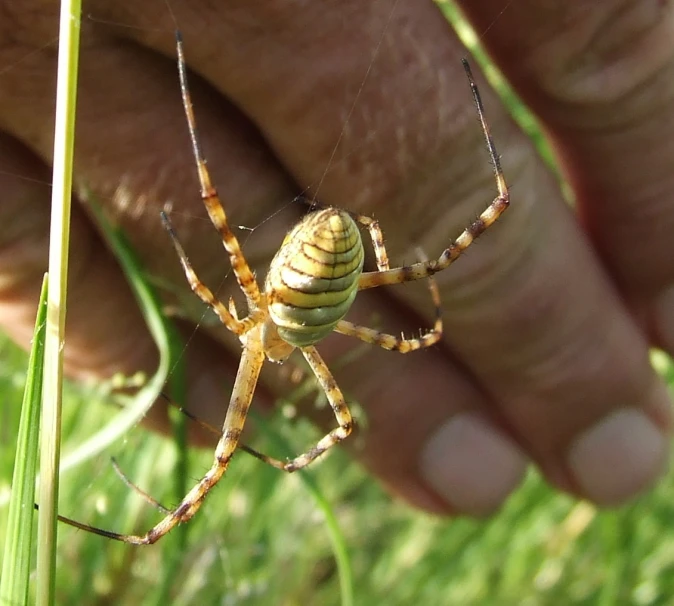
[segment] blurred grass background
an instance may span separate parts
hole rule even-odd
[[[635,503],[614,512],[602,512],[549,490],[534,471],[499,514],[487,521],[437,520],[392,501],[344,452],[334,452],[308,471],[337,518],[349,550],[355,604],[551,605],[669,604],[674,591],[674,476]],[[187,525],[186,537],[168,537],[149,549],[126,546],[62,525],[59,529],[57,592],[59,604],[148,604],[335,605],[348,602],[338,576],[333,549],[323,515],[299,476],[287,476],[241,453],[198,515]],[[161,516],[118,479],[108,457],[113,454],[131,479],[165,504],[173,503],[173,474],[180,454],[172,441],[135,428],[105,455],[90,461],[63,476],[60,492],[60,514],[121,533],[147,529]],[[27,356],[4,339],[0,341],[0,493],[0,539],[5,535],[6,503],[9,490]],[[67,384],[63,417],[64,454],[112,420],[118,412],[99,391]],[[267,423],[277,438],[296,445],[310,443],[317,433],[302,422],[291,424],[278,412]],[[534,121],[487,64],[486,70],[521,124],[541,146],[541,153],[551,159]],[[448,3],[441,4],[481,63],[487,60],[475,47],[476,39]],[[190,455],[188,485],[211,464],[210,451],[192,451]],[[654,363],[674,389],[674,367],[664,355],[654,354]],[[279,449],[263,437],[255,445],[265,453]]]
[[[410,605],[414,603],[475,605],[670,604],[674,589],[674,476],[635,503],[614,512],[598,512],[592,507],[551,491],[533,471],[500,513],[488,521],[436,520],[393,501],[352,461],[340,450],[325,458],[309,472],[336,515],[349,550],[356,604]],[[150,548],[126,546],[61,524],[58,545],[57,604],[149,604],[338,605],[343,599],[325,521],[298,476],[287,476],[241,453],[198,515],[187,526],[186,547],[181,552],[172,535]],[[160,515],[121,482],[105,455],[63,475],[59,512],[75,519],[116,531],[146,530]],[[172,442],[136,427],[111,453],[133,480],[157,498],[170,503],[176,450]],[[11,477],[15,436],[26,366],[26,354],[4,340],[0,346],[0,391],[4,396],[0,441],[0,537],[5,535],[5,505]],[[80,387],[67,386],[63,422],[65,447],[79,444],[116,415],[115,408]],[[268,424],[294,445],[307,443],[314,431],[301,423],[292,426],[278,414]],[[191,452],[190,478],[196,478],[211,463],[210,451]],[[663,355],[655,361],[674,387],[674,369]],[[263,441],[257,444],[264,452],[274,448]]]

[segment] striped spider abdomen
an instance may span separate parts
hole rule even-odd
[[[358,282],[363,268],[364,250],[359,228],[348,212],[334,208],[325,208],[309,214],[290,231],[271,263],[265,285],[269,314],[281,338],[292,346],[303,347],[315,344],[332,332],[337,324],[348,312],[358,291]]]

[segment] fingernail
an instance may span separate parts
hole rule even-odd
[[[666,471],[668,456],[668,441],[649,418],[637,409],[621,409],[614,412],[586,431],[577,439],[569,451],[568,460],[569,467],[585,496],[600,505],[608,506],[621,504],[649,487]]]
[[[420,461],[421,474],[426,483],[454,509],[458,512],[475,516],[485,516],[495,511],[521,482],[527,465],[526,459],[514,442],[480,417],[473,414],[461,414],[450,419],[431,436],[421,454]]]
[[[674,286],[662,294],[656,302],[654,311],[655,315],[655,321],[659,336],[662,342],[662,346],[672,355],[674,355]]]

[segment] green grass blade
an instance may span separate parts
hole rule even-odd
[[[311,473],[306,470],[298,470],[296,474],[322,514],[325,528],[327,530],[336,564],[339,581],[341,606],[353,606],[354,602],[353,577],[351,562],[346,541],[330,501],[326,498]],[[279,452],[283,453],[287,456],[292,456],[292,450],[280,433],[272,428],[272,424],[261,415],[251,410],[251,416],[255,421],[256,426],[266,436]]]
[[[80,195],[89,205],[103,233],[131,288],[159,354],[159,362],[156,372],[136,394],[130,397],[118,395],[116,398],[125,408],[107,425],[64,457],[61,464],[61,471],[69,470],[94,457],[120,439],[144,417],[156,400],[170,376],[170,395],[173,400],[184,404],[186,397],[186,373],[182,356],[184,346],[178,332],[172,322],[163,314],[163,306],[156,292],[147,279],[141,262],[124,233],[107,219],[100,205],[91,191],[84,189]],[[180,501],[187,492],[187,444],[185,419],[179,414],[173,421],[176,447],[178,451],[178,463],[173,476],[175,483],[175,501]],[[174,557],[179,557],[186,547],[188,525],[181,525],[174,533],[177,537],[173,552]],[[173,575],[166,575],[167,585],[173,581]]]
[[[159,298],[144,276],[142,265],[123,232],[108,221],[91,192],[85,189],[82,193],[83,199],[88,202],[106,239],[122,269],[140,308],[159,353],[159,364],[155,373],[133,397],[119,397],[125,408],[113,421],[65,456],[61,463],[61,471],[69,470],[100,453],[119,439],[142,419],[155,401],[165,384],[170,372],[174,372],[172,360],[177,360],[180,340],[172,324],[165,318]],[[175,372],[180,372],[176,367]]]
[[[36,603],[40,606],[54,604],[55,583],[58,483],[58,467],[60,455],[61,409],[63,370],[63,345],[65,341],[65,320],[72,184],[72,177],[81,9],[81,0],[62,0],[60,14],[58,64],[54,142],[54,151],[49,256],[49,269],[50,283],[48,292],[46,336],[45,340],[41,432],[39,501],[41,505],[38,516],[37,571],[37,592]]]
[[[35,478],[37,473],[43,362],[46,320],[47,276],[44,277],[29,360],[22,406],[9,507],[7,536],[5,540],[2,573],[0,579],[0,604],[5,605],[28,604],[28,598],[33,540],[33,528],[35,493]]]
[[[159,606],[170,603],[172,595],[175,589],[175,579],[179,576],[184,557],[188,550],[187,540],[190,524],[181,524],[163,539],[166,543],[163,547],[164,553],[169,554],[162,572],[158,596],[154,603]],[[189,463],[187,437],[187,417],[176,409],[170,409],[169,416],[173,430],[174,442],[178,452],[173,478],[174,479],[173,492],[175,502],[180,502],[188,492]],[[184,406],[187,399],[186,367],[182,362],[172,367],[169,386],[169,394],[172,401]],[[176,339],[171,339],[172,351],[171,360],[181,360],[180,352],[175,346],[180,342]]]
[[[171,398],[184,404],[186,391],[184,363],[182,359],[183,343],[173,323],[164,316],[162,304],[155,290],[146,278],[141,262],[122,230],[111,224],[91,191],[85,189],[79,194],[89,205],[136,298],[149,331],[158,349],[159,359],[157,370],[134,396],[117,395],[116,399],[124,408],[108,424],[66,455],[61,462],[61,471],[70,470],[99,454],[125,436],[127,432],[140,422],[155,402],[170,376],[171,382],[170,388]],[[175,482],[175,500],[179,501],[185,496],[188,473],[187,468],[187,447],[185,419],[174,418],[175,445],[178,451],[178,465],[173,475]],[[182,525],[174,532],[176,536],[173,554],[177,558],[186,548],[188,525]],[[165,575],[167,586],[173,581],[173,575]]]

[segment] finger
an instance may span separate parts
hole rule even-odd
[[[408,152],[391,160],[380,155],[395,147],[397,121],[412,123],[413,116],[424,115],[421,99],[405,99],[395,113],[382,112],[383,100],[377,92],[381,88],[375,80],[369,94],[355,102],[353,91],[357,92],[370,65],[382,73],[377,77],[387,79],[385,89],[396,89],[395,75],[401,73],[406,78],[402,86],[412,87],[418,77],[422,78],[421,91],[435,91],[437,82],[430,65],[420,73],[400,71],[397,59],[382,63],[362,59],[373,56],[384,32],[387,36],[386,47],[390,50],[399,33],[394,27],[389,33],[386,26],[392,7],[385,7],[375,22],[352,38],[364,47],[352,47],[353,54],[340,67],[339,78],[334,81],[335,88],[349,94],[336,96],[329,91],[321,95],[320,104],[305,92],[322,84],[323,72],[318,56],[308,64],[303,64],[305,52],[300,59],[292,45],[282,52],[271,52],[269,48],[284,49],[274,37],[274,29],[260,38],[270,45],[257,47],[252,41],[255,52],[243,62],[214,63],[212,52],[205,56],[206,47],[198,39],[193,46],[189,39],[190,22],[181,18],[181,26],[185,32],[188,59],[204,74],[211,75],[217,88],[233,98],[264,131],[266,137],[283,155],[284,164],[288,164],[299,181],[304,184],[313,179],[316,186],[325,173],[325,183],[315,190],[328,201],[352,208],[367,204],[399,203],[407,214],[413,206],[408,202],[420,181],[408,182],[409,173],[418,171],[421,164],[432,161],[432,165],[446,169],[434,146],[426,155],[426,142],[433,139],[438,120],[452,135],[469,146],[481,143],[479,130],[468,129],[475,119],[466,84],[466,96],[454,107],[450,105],[450,73],[444,72],[442,82],[447,98],[433,92],[432,97],[446,112],[429,120],[420,136],[411,128],[403,134]],[[457,466],[452,477],[447,465],[443,482],[453,485],[452,506],[457,510],[481,513],[492,510],[519,481],[524,464],[523,457],[504,432],[487,420],[482,443],[474,439],[475,451],[471,463],[480,462],[480,473],[465,473],[472,468]],[[407,459],[407,471],[404,475],[392,456],[390,438],[395,432],[396,423],[403,423],[401,415],[390,417],[389,429],[383,432],[379,414],[368,435],[364,454],[370,467],[386,478],[387,483],[412,501],[437,508],[438,497],[428,497],[436,488],[420,488],[424,483],[419,474],[419,441],[438,425],[434,422],[440,415],[451,421],[451,415],[443,396],[430,397],[425,415],[414,414],[410,419],[413,430],[400,445],[399,454]],[[453,378],[441,394],[471,391],[475,394],[471,402],[462,402],[463,410],[486,411],[488,400],[464,373],[439,358],[434,365],[437,385],[442,366]],[[372,410],[390,408],[391,393],[366,393],[356,373],[345,377],[345,387]],[[331,162],[330,156],[339,138],[348,110],[353,105],[355,113],[355,127],[350,124],[343,137],[345,161]],[[222,53],[239,53],[239,46],[251,49],[250,32],[242,34],[235,29],[226,37],[228,46]],[[453,37],[450,45],[438,45],[439,54],[431,54],[438,64],[449,65],[449,56],[458,57],[458,44]],[[467,164],[441,174],[440,184],[434,183],[431,189],[446,187],[467,169]],[[417,26],[425,31],[430,27],[437,34],[449,31],[434,11],[431,17]],[[329,28],[317,39],[306,38],[322,54],[330,51],[321,47],[334,32],[329,29],[334,20],[318,21]],[[401,328],[400,319],[404,314],[392,313],[387,303],[377,311],[397,330]],[[277,72],[283,73],[289,60],[298,62],[294,81],[279,82]],[[211,109],[207,103],[197,103],[198,114],[204,136],[215,129],[203,129],[204,120],[208,123]],[[165,39],[141,29],[130,30],[131,34],[140,36],[146,44],[148,38],[160,47]],[[226,157],[214,160],[214,154],[209,152],[210,165],[228,174]],[[494,474],[501,469],[498,463],[504,459],[510,463],[503,475],[506,484],[493,481]],[[367,137],[370,115],[380,118],[371,141]],[[225,200],[247,200],[248,193],[240,190],[239,195],[222,195]],[[295,25],[290,21],[283,35],[292,40],[296,35]],[[482,479],[481,500],[475,498],[475,477]],[[247,82],[259,91],[238,98]],[[419,386],[409,379],[403,382],[411,395]],[[278,85],[279,89],[273,96],[279,100],[263,110],[270,100],[270,91]],[[491,179],[488,168],[476,181],[481,185]],[[397,244],[410,237],[407,230],[399,229]],[[480,445],[488,441],[493,447],[489,457]],[[433,219],[431,212],[418,229],[427,228]],[[411,405],[411,400],[400,398],[401,410]],[[333,360],[331,343],[322,347]],[[470,460],[464,451],[457,453],[459,460]],[[407,164],[397,165],[402,156],[408,157]],[[342,44],[343,40],[336,38],[332,44]],[[401,190],[393,200],[393,193],[397,188]],[[241,23],[228,12],[228,18]],[[429,44],[425,51],[436,48]],[[251,73],[259,82],[250,80]],[[236,207],[229,213],[235,217]],[[378,372],[373,377],[382,378]]]
[[[82,380],[103,380],[117,373],[131,374],[138,371],[153,372],[156,366],[156,351],[124,279],[78,207],[74,205],[71,229],[69,291],[65,367],[67,375]],[[0,324],[2,331],[23,347],[28,348],[33,335],[36,306],[43,276],[47,268],[50,196],[47,167],[20,144],[5,135],[0,135],[0,189],[2,193],[0,243]],[[186,348],[190,409],[200,418],[217,426],[221,425],[237,362],[226,354],[220,345],[204,335],[195,334],[191,326],[182,332],[191,346]],[[172,431],[164,409],[152,408],[144,420],[146,425],[165,433]],[[256,405],[270,407],[269,393],[262,384],[256,394]],[[193,443],[212,444],[213,438],[195,429],[191,437]]]
[[[98,202],[106,206],[113,221],[123,228],[149,272],[157,276],[167,300],[187,308],[188,316],[201,321],[205,309],[190,291],[159,216],[159,211],[168,203],[176,210],[171,216],[175,229],[203,279],[217,291],[231,271],[219,237],[213,228],[202,204],[178,86],[175,60],[162,58],[133,44],[98,36],[89,26],[84,35],[85,45],[80,72],[76,154],[76,180],[93,192]],[[240,231],[247,255],[253,266],[268,262],[283,235],[302,210],[296,205],[282,206],[293,199],[295,192],[288,178],[249,123],[234,108],[195,78],[190,87],[198,107],[203,144],[213,166],[222,167],[213,176],[228,207],[236,213],[236,224],[256,228],[252,234]],[[3,75],[3,90],[13,90],[12,96],[0,99],[3,121],[40,156],[49,159],[51,144],[48,134],[53,130],[50,81],[47,76],[56,67],[50,54],[37,52],[26,57],[19,68]],[[114,116],[122,116],[114,121],[115,127],[101,132],[101,122]],[[274,214],[278,219],[257,225]],[[238,348],[235,338],[228,341]],[[26,72],[36,75],[27,79]]]
[[[133,373],[139,370],[150,371],[156,364],[156,353],[129,288],[112,258],[78,208],[74,207],[71,226],[68,314],[67,319],[67,340],[64,353],[66,370],[70,375],[81,380],[111,376],[115,372]],[[24,347],[28,347],[32,336],[35,312],[43,276],[47,269],[50,202],[49,174],[44,164],[15,140],[0,134],[0,190],[2,194],[2,235],[0,259],[0,318],[3,330]]]
[[[656,342],[665,343],[670,316],[664,310],[674,274],[668,226],[674,221],[674,203],[671,196],[671,144],[667,129],[672,125],[671,95],[672,39],[665,31],[672,20],[664,17],[665,5],[606,3],[589,8],[576,2],[545,6],[529,2],[516,2],[500,15],[493,2],[466,5],[480,32],[488,28],[485,38],[499,64],[536,111],[553,139],[575,192],[583,223],[627,301]],[[570,444],[567,467],[578,483],[579,489],[601,501],[619,500],[620,487],[634,490],[663,471],[664,442],[651,425],[669,426],[669,402],[662,385],[648,377],[644,338],[614,341],[616,323],[607,323],[599,346],[585,347],[581,359],[589,363],[597,389],[610,385],[612,376],[619,379],[612,387],[622,391],[622,405],[631,413],[636,407],[648,412],[651,424],[639,420],[623,425],[620,433],[632,436],[623,443],[611,430],[625,421],[626,412],[610,412],[621,400],[605,409],[604,443],[601,447],[601,430],[581,432]],[[613,340],[613,361],[602,354]],[[601,309],[591,295],[578,299]],[[594,456],[585,442],[595,438]],[[512,36],[514,24],[523,35]],[[614,449],[605,445],[612,434]]]
[[[395,179],[391,180],[395,183]],[[362,183],[358,184],[362,186]],[[366,187],[365,190],[366,191],[367,191]],[[367,164],[368,163],[364,164],[367,165]],[[372,164],[371,162],[370,164]],[[395,174],[395,173],[394,172],[394,174]],[[356,181],[357,183],[357,180]],[[436,183],[436,185],[437,185],[437,184]],[[404,191],[404,190],[403,189],[403,191]],[[408,191],[408,193],[409,193],[409,192]]]
[[[124,278],[77,205],[74,205],[71,226],[69,291],[65,356],[65,370],[68,375],[79,380],[105,380],[117,373],[130,375],[139,371],[153,373],[157,364],[156,350]],[[43,276],[47,268],[50,202],[49,172],[43,163],[16,141],[0,134],[0,188],[2,192],[0,256],[0,324],[2,331],[26,349],[32,338],[36,306]],[[186,342],[188,398],[190,409],[199,418],[216,426],[221,425],[236,369],[236,360],[224,352],[222,346],[206,336],[194,333],[194,327],[183,329]],[[145,425],[168,434],[171,428],[163,407],[154,407],[143,420]],[[255,399],[257,406],[268,407],[272,404],[269,391],[261,384]],[[195,429],[191,436],[192,442],[204,445],[212,443],[213,438]]]
[[[488,408],[489,398],[450,352],[440,346],[406,355],[377,348],[335,333],[320,344],[338,385],[344,390],[347,401],[362,404],[363,410],[356,406],[356,434],[347,444],[351,451],[394,493],[417,506],[436,513],[461,513],[480,517],[492,513],[521,481],[529,459]],[[418,334],[425,320],[404,306],[371,290],[361,293],[357,305],[350,316],[355,322],[398,334]],[[440,426],[451,436],[449,453],[441,454],[428,447]],[[334,427],[334,417],[324,414],[320,418],[323,427]],[[443,476],[441,486],[427,481],[423,474]]]
[[[554,180],[549,176],[520,132],[514,129],[502,109],[488,111],[497,139],[507,142],[504,167],[519,198],[508,215],[468,257],[440,278],[451,313],[446,320],[450,344],[497,401],[492,414],[503,417],[522,445],[530,451],[551,478],[602,503],[616,503],[645,488],[662,470],[666,443],[656,425],[667,425],[666,393],[648,365],[647,344],[633,324],[563,202]],[[247,111],[302,185],[313,185],[327,202],[360,210],[378,208],[397,218],[394,226],[386,230],[389,246],[403,250],[411,235],[428,251],[442,249],[451,235],[488,201],[489,165],[481,160],[479,132],[472,134],[471,106],[454,95],[457,72],[450,59],[460,56],[459,45],[432,4],[407,3],[377,4],[377,8],[348,5],[354,27],[342,28],[343,19],[323,17],[323,28],[305,26],[317,15],[308,10],[300,21],[285,14],[277,2],[255,5],[256,40],[236,36],[244,15],[233,10],[222,53],[212,54],[203,36],[192,48],[191,55],[203,73]],[[625,425],[624,458],[636,462],[619,478],[614,464],[603,478],[582,476],[593,461],[614,457],[616,448],[605,453],[597,443],[626,419],[636,421],[635,432]],[[452,502],[452,489],[447,479],[423,469],[425,459],[449,459],[448,429],[427,442],[435,456],[418,455],[425,480]],[[337,57],[326,73],[323,51]],[[243,75],[255,70],[259,79],[253,87]],[[495,103],[484,87],[485,105],[494,109]],[[255,42],[262,39],[279,51],[270,56],[269,47]],[[330,161],[337,140],[339,163]],[[572,453],[585,452],[584,464]],[[317,104],[315,90],[326,91]],[[342,134],[345,116],[351,117]]]
[[[194,319],[203,321],[204,309],[190,291],[165,231],[160,227],[159,209],[171,199],[188,201],[171,217],[205,277],[217,276],[213,283],[218,287],[230,270],[219,239],[208,220],[200,198],[179,94],[175,61],[152,56],[114,41],[93,38],[90,30],[81,67],[76,155],[76,180],[95,193],[96,201],[105,205],[114,221],[124,226],[133,246],[147,267],[154,267],[167,300],[185,302]],[[69,305],[66,372],[78,379],[106,379],[116,373],[154,372],[157,360],[155,348],[122,275],[79,207],[73,209],[70,292],[77,300]],[[291,199],[288,178],[260,145],[259,137],[232,108],[221,109],[224,103],[195,83],[195,98],[203,97],[206,131],[232,134],[212,155],[234,176],[222,193],[232,196],[239,223],[253,226],[271,211],[263,210],[270,205],[278,206],[278,198]],[[48,159],[51,144],[47,135],[52,129],[50,73],[56,68],[50,53],[30,54],[16,69],[4,74],[4,82],[15,94],[0,101],[0,114],[16,135],[30,142],[35,152]],[[203,419],[221,421],[229,358],[221,348],[204,337],[192,336],[194,353],[188,355],[190,407]],[[33,157],[42,172],[43,199],[28,216],[35,216],[43,246],[31,249],[36,259],[25,288],[5,293],[25,313],[22,322],[16,322],[16,312],[6,308],[7,327],[19,342],[27,344],[34,320],[34,308],[46,263],[50,191],[46,167]],[[270,258],[269,242],[279,242],[286,228],[283,212],[278,221],[258,228],[254,236],[243,239],[252,261]],[[12,198],[16,204],[3,206],[9,222],[20,220],[26,212],[20,191]],[[160,431],[170,430],[163,407],[152,410],[144,421]],[[6,164],[13,181],[28,183],[32,172],[24,164]],[[101,117],[124,115],[128,110],[128,117],[114,123],[117,127],[101,132]],[[224,339],[237,356],[241,345],[229,334]],[[291,223],[301,210],[291,206],[284,216]],[[5,154],[18,162],[19,155],[12,149]],[[179,124],[182,128],[166,128],[166,124]],[[16,263],[14,252],[9,250],[9,259]],[[263,387],[257,399],[265,400]]]
[[[499,64],[543,122],[552,138],[568,180],[572,184],[583,223],[613,277],[656,343],[674,353],[674,259],[670,237],[674,226],[674,91],[674,46],[672,5],[660,2],[628,3],[616,0],[589,6],[584,3],[571,2],[542,6],[540,2],[522,1],[513,3],[501,14],[496,2],[465,3],[480,32],[489,27],[484,39]],[[512,36],[513,27],[523,35]]]
[[[170,244],[158,218],[160,210],[168,203],[180,209],[172,218],[177,230],[186,223],[181,235],[187,248],[192,238],[200,244],[194,262],[213,260],[223,245],[214,233],[200,199],[198,183],[179,92],[175,59],[160,57],[135,45],[102,35],[86,21],[83,34],[85,48],[80,69],[76,154],[76,175],[105,204],[116,221],[125,229],[144,261],[161,276],[166,269],[164,253],[170,251]],[[199,124],[205,149],[211,163],[224,168],[213,176],[222,196],[237,212],[239,225],[254,226],[294,196],[295,190],[250,123],[225,100],[194,77],[191,87],[195,102],[201,110]],[[51,134],[53,128],[51,75],[55,67],[55,58],[47,51],[31,53],[3,76],[0,108],[9,132],[25,142],[41,157],[48,159],[51,153]],[[270,247],[251,237],[252,258],[272,256]],[[293,208],[284,224],[282,212],[276,228],[280,236],[300,212]],[[216,133],[228,133],[221,145],[210,145]],[[114,127],[101,132],[101,121],[114,118]],[[206,271],[215,276],[227,262],[223,259],[220,266]],[[173,276],[182,274],[178,263],[171,265]],[[174,44],[173,32],[166,32],[165,37]],[[204,232],[212,236],[203,241]]]

